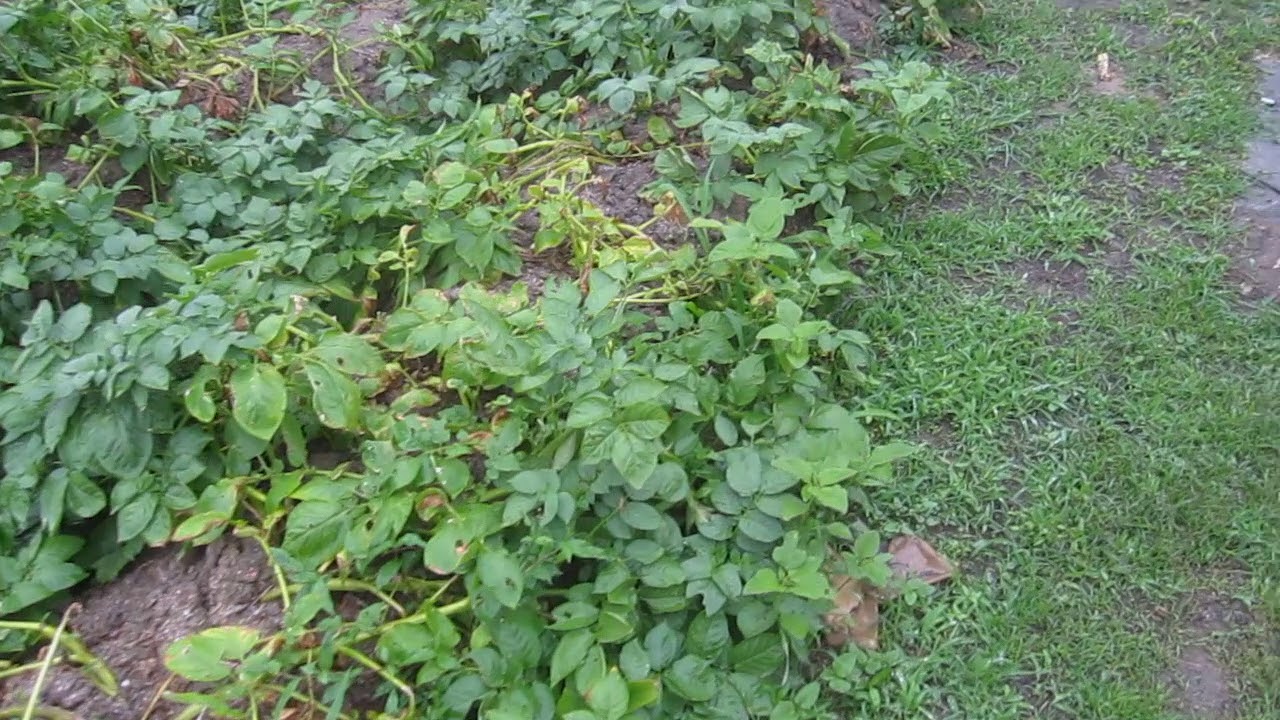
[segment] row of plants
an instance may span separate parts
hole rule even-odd
[[[856,705],[879,662],[852,649],[824,669],[813,659],[836,573],[883,585],[889,576],[876,532],[859,521],[908,445],[874,439],[863,425],[870,338],[827,319],[863,282],[850,268],[886,252],[873,213],[911,190],[910,163],[941,131],[947,87],[927,65],[871,63],[853,84],[806,52],[828,29],[807,0],[598,3],[419,3],[400,20],[377,93],[311,79],[280,85],[302,62],[270,41],[297,34],[323,38],[340,68],[344,36],[322,28],[323,8],[294,3],[22,2],[0,9],[3,128],[12,161],[0,161],[0,429],[0,616],[41,618],[89,575],[108,581],[147,545],[213,542],[227,532],[261,541],[279,583],[280,632],[217,627],[174,645],[166,662],[199,689],[172,695],[193,711],[242,718],[306,707],[341,716],[353,682],[376,677],[378,708],[394,717],[603,718],[759,716],[821,718]],[[663,244],[584,198],[597,165],[652,162],[656,217],[685,226],[685,242]],[[530,297],[521,265],[549,254],[564,259],[563,272]],[[0,635],[0,650],[20,654],[36,638],[13,630]],[[365,601],[356,618],[338,613],[336,595],[355,592]],[[643,122],[643,139],[618,132],[623,116]],[[335,468],[315,461],[317,447],[345,459]]]

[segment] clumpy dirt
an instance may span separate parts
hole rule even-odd
[[[1170,689],[1173,709],[1184,717],[1200,720],[1224,720],[1235,716],[1239,704],[1235,678],[1229,667],[1219,659],[1222,653],[1212,651],[1208,646],[1213,635],[1246,628],[1255,620],[1248,608],[1238,601],[1210,593],[1197,593],[1192,596],[1179,629],[1184,637],[1184,643],[1167,680]]]
[[[376,81],[383,64],[383,58],[391,43],[379,39],[384,30],[404,17],[410,6],[407,0],[366,0],[359,2],[334,2],[325,14],[330,18],[349,16],[350,20],[337,30],[335,38],[339,53],[338,66],[357,91],[367,100],[378,99],[380,91]],[[313,78],[333,88],[337,83],[329,35],[316,36],[297,34],[293,35],[281,35],[277,41],[277,49],[293,53],[304,66],[303,78]]]
[[[149,552],[114,582],[88,591],[78,601],[83,610],[73,616],[68,627],[116,674],[121,690],[115,698],[107,697],[73,667],[57,666],[52,669],[40,697],[40,704],[97,720],[136,720],[142,717],[170,675],[163,663],[163,653],[173,641],[207,628],[226,625],[248,626],[268,633],[280,627],[280,606],[260,599],[275,584],[261,549],[254,541],[224,538],[207,546],[182,552],[177,545]],[[0,683],[0,705],[14,704],[27,697],[34,678],[29,674]],[[149,715],[154,720],[171,718],[178,708],[160,700]],[[181,692],[183,683],[173,680],[166,689]]]
[[[595,168],[596,178],[578,193],[585,199],[597,205],[606,215],[636,227],[654,218],[654,203],[642,196],[644,189],[659,178],[651,162],[647,160],[620,165],[603,165]],[[644,230],[646,234],[664,246],[675,246],[687,240],[689,230],[683,225],[667,218],[660,218]]]
[[[833,30],[854,50],[864,50],[876,47],[878,40],[877,23],[885,11],[884,5],[878,0],[819,0],[818,5],[819,11],[825,14]]]
[[[1236,252],[1236,268],[1241,277],[1241,289],[1246,298],[1280,300],[1280,109],[1275,105],[1266,105],[1259,99],[1262,130],[1248,148],[1245,171],[1251,177],[1251,186],[1243,199],[1237,204],[1236,215],[1244,231],[1243,241]],[[1258,96],[1280,101],[1280,58],[1265,57],[1258,60],[1262,75]]]

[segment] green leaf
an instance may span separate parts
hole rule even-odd
[[[808,511],[808,505],[798,497],[789,493],[773,495],[768,495],[758,499],[757,506],[761,512],[785,522],[799,517]]]
[[[789,213],[782,198],[777,196],[769,196],[755,202],[749,211],[746,224],[759,240],[772,240],[778,238],[782,233],[786,219]]]
[[[782,667],[785,660],[784,640],[775,633],[770,634],[761,634],[745,639],[732,647],[729,653],[729,659],[735,671],[756,677],[767,677]]]
[[[144,471],[152,453],[153,435],[131,402],[117,402],[89,418],[84,436],[92,446],[95,459],[110,474],[121,480],[136,480]]]
[[[617,419],[619,427],[639,438],[650,440],[656,440],[664,433],[670,424],[670,420],[666,412],[661,406],[651,403],[629,406],[618,414]]]
[[[512,609],[518,605],[523,591],[523,576],[518,564],[505,550],[499,549],[490,550],[486,548],[479,557],[477,564],[477,576],[483,586],[490,591],[501,604]]]
[[[510,138],[497,138],[483,142],[480,146],[487,152],[498,154],[508,154],[516,152],[519,146],[515,140]]]
[[[782,538],[784,531],[782,524],[775,518],[765,514],[759,510],[753,508],[745,513],[739,520],[738,529],[745,535],[754,540],[765,543],[772,543]]]
[[[785,591],[786,587],[781,582],[776,572],[770,568],[761,568],[745,584],[743,592],[747,595],[765,594]]]
[[[611,434],[610,459],[619,472],[631,486],[637,489],[643,487],[658,465],[658,450],[653,444],[620,429]]]
[[[848,491],[842,486],[821,486],[811,485],[804,488],[804,493],[820,504],[841,514],[848,513]]]
[[[566,423],[569,428],[585,428],[592,427],[610,418],[613,414],[614,408],[611,400],[602,394],[593,394],[576,401],[571,408]]]
[[[552,630],[561,631],[577,630],[589,627],[595,623],[600,613],[599,607],[589,603],[574,601],[569,601],[557,606],[552,612],[555,622],[548,627]]]
[[[592,632],[585,630],[578,630],[567,634],[561,639],[552,655],[550,665],[550,683],[554,685],[567,677],[576,670],[587,656],[588,651],[595,642]]]
[[[92,322],[92,310],[87,304],[79,303],[67,309],[58,319],[53,328],[52,337],[56,342],[71,343],[82,337]]]
[[[68,481],[64,500],[65,508],[72,516],[85,519],[95,516],[105,508],[107,500],[104,491],[83,473],[73,471],[68,474]]]
[[[0,129],[0,150],[9,149],[22,143],[24,138],[23,134],[17,131],[9,129]]]
[[[644,641],[644,648],[648,656],[650,666],[655,670],[661,670],[665,668],[674,660],[681,650],[683,643],[681,636],[669,625],[665,622],[659,622],[646,635]]]
[[[718,414],[714,421],[714,429],[718,439],[727,447],[731,447],[737,444],[739,437],[738,429],[735,423],[723,414]]]
[[[217,370],[214,366],[204,365],[196,373],[193,377],[190,385],[183,394],[184,405],[193,418],[204,423],[211,422],[216,414],[216,405],[208,390],[208,384],[216,378]]]
[[[125,542],[141,535],[152,521],[158,507],[158,500],[156,496],[149,493],[140,495],[120,509],[116,516],[117,526],[117,541]]]
[[[307,361],[304,365],[305,374],[312,389],[312,404],[317,416],[321,423],[328,427],[339,429],[357,430],[360,426],[361,402],[362,398],[359,389],[353,381],[325,362]]]
[[[763,466],[759,453],[753,448],[735,448],[725,452],[726,464],[726,480],[731,488],[741,496],[751,496],[758,492],[764,485]]]
[[[229,626],[211,628],[181,639],[169,645],[164,654],[164,664],[172,672],[186,679],[199,682],[216,682],[230,677],[236,664],[246,658],[260,640],[260,631],[246,627]]]
[[[619,667],[629,680],[637,680],[648,677],[651,671],[650,659],[639,640],[631,640],[622,647],[619,657]]]
[[[328,334],[315,346],[311,349],[310,353],[342,372],[350,375],[375,376],[382,372],[386,364],[380,353],[365,338],[345,333]]]
[[[100,135],[106,140],[118,143],[125,146],[131,146],[137,143],[139,134],[139,124],[136,117],[130,111],[123,108],[114,108],[100,115],[97,121],[96,126]]]
[[[288,398],[285,380],[273,366],[261,364],[238,367],[232,374],[230,381],[234,419],[246,433],[262,440],[270,440],[282,422]]]
[[[621,519],[630,526],[638,530],[649,531],[656,530],[662,526],[662,515],[651,506],[643,502],[631,501],[626,504],[620,512]]]
[[[633,680],[627,683],[629,698],[627,712],[631,713],[652,704],[656,704],[661,698],[661,685],[657,679],[651,678],[649,679]]]
[[[338,500],[306,500],[295,506],[287,515],[284,539],[284,548],[304,563],[317,566],[332,559],[343,548],[350,523],[349,514],[353,508],[351,504]]]
[[[718,678],[709,660],[691,655],[686,655],[678,660],[663,674],[664,684],[678,695],[692,702],[706,702],[714,696],[718,688]]]
[[[745,639],[761,634],[776,624],[778,617],[777,611],[771,606],[758,600],[750,600],[740,604],[736,619],[736,623],[740,632]]]
[[[619,720],[627,711],[629,703],[629,693],[627,683],[617,670],[612,670],[592,684],[584,695],[584,699],[596,716],[605,720]]]

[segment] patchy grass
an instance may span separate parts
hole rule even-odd
[[[884,520],[896,520],[933,539],[966,569],[965,577],[921,609],[904,603],[891,610],[887,632],[906,652],[873,661],[897,667],[867,688],[861,712],[873,717],[1044,718],[1275,718],[1280,712],[1280,316],[1275,306],[1243,303],[1230,256],[1240,241],[1232,204],[1245,187],[1240,152],[1256,125],[1255,53],[1277,47],[1276,2],[1185,3],[1144,0],[1065,10],[1050,2],[992,1],[975,41],[984,48],[984,64],[956,65],[960,90],[954,144],[924,176],[937,193],[930,207],[909,207],[895,245],[903,249],[852,312],[881,345],[880,390],[868,403],[899,413],[884,430],[920,439],[924,452],[877,500]],[[1104,51],[1123,75],[1125,92],[1095,93],[1092,62]]]

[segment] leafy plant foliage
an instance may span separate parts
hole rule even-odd
[[[5,88],[14,88],[1,141],[22,154],[0,164],[0,230],[0,428],[0,614],[36,614],[91,572],[109,579],[146,545],[211,542],[228,531],[261,539],[277,569],[287,622],[277,637],[242,628],[215,628],[174,645],[166,661],[175,674],[214,685],[178,698],[217,715],[239,716],[266,702],[340,709],[355,678],[370,673],[384,684],[377,703],[405,716],[514,718],[827,717],[833,706],[821,688],[844,692],[859,670],[846,662],[823,682],[808,666],[830,596],[829,569],[887,579],[876,533],[851,523],[908,447],[874,440],[860,422],[871,338],[824,319],[860,282],[850,263],[885,252],[871,213],[911,187],[906,164],[934,138],[946,87],[925,64],[871,64],[853,85],[801,51],[824,27],[807,2],[420,3],[396,30],[376,98],[336,75],[332,87],[310,78],[270,96],[286,60],[271,39],[305,33],[270,3],[167,6],[137,2],[18,3],[0,10]],[[687,243],[666,244],[583,199],[594,165],[641,153],[654,158],[659,217],[687,224]],[[559,253],[567,266],[532,298],[520,276],[525,264]],[[596,103],[645,119],[646,138],[628,140],[612,119],[587,112]],[[337,614],[334,595],[355,590],[372,599],[354,620]],[[317,446],[346,459],[331,470],[312,460]],[[339,33],[318,30],[341,67]],[[236,58],[224,52],[233,41],[252,43]]]

